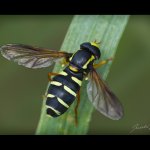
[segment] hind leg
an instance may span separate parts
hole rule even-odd
[[[48,80],[51,81],[51,79],[52,81],[51,76],[61,75],[58,73],[49,72],[48,75]]]
[[[107,64],[110,60],[111,62],[113,58],[108,58],[108,59],[100,61],[98,64],[94,64],[94,66],[93,64],[94,68],[98,68],[104,65],[105,64]]]

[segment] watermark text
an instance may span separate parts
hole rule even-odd
[[[131,131],[128,133],[132,133],[137,130],[141,130],[145,129],[150,131],[150,124],[142,124],[136,123],[138,124],[133,125]]]

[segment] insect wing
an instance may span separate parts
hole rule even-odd
[[[122,106],[119,101],[117,97],[115,95],[108,87],[101,78],[95,70],[94,70],[89,73],[89,80],[90,80],[87,86],[87,91],[89,99],[97,110],[107,117],[114,120],[119,120],[123,115],[123,110]]]
[[[51,65],[56,61],[63,57],[67,58],[71,57],[72,53],[63,52],[59,51],[51,50],[37,47],[33,47],[28,45],[18,44],[8,44],[1,47],[0,48],[1,53],[6,59],[11,60],[18,63],[20,65],[22,65],[29,68],[34,68],[32,69],[47,67]]]

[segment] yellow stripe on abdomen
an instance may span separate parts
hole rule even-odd
[[[47,97],[54,98],[55,96],[51,94],[47,94]]]
[[[64,88],[67,92],[76,97],[76,93],[68,87],[64,85]]]
[[[51,81],[51,83],[50,84],[58,86],[61,86],[63,84],[57,81]]]
[[[69,108],[69,105],[67,104],[61,99],[57,97],[57,100],[60,101],[58,102],[64,106],[64,107]]]
[[[62,71],[58,74],[65,76],[69,75],[64,71]]]
[[[46,96],[52,98],[56,97],[59,103],[64,106],[64,107],[69,108],[69,105],[64,102],[63,100],[58,97],[54,96],[56,95],[49,94]]]
[[[62,114],[57,110],[50,106],[46,105],[46,107],[51,109],[52,110],[58,115]]]
[[[82,81],[75,77],[71,77],[71,79],[77,83],[77,84],[81,86],[82,82]]]

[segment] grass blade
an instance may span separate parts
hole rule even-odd
[[[79,16],[75,16],[73,19],[61,48],[62,50],[66,50],[68,52],[74,52],[79,49],[79,46],[82,42],[93,41],[96,39],[97,41],[101,41],[101,55],[102,53],[101,59],[105,59],[107,58],[114,57],[117,47],[118,44],[127,23],[129,16],[125,15],[121,16],[113,15],[106,15],[102,16],[94,15],[81,15]],[[55,135],[62,134],[60,135],[81,134],[86,134],[88,130],[90,120],[93,109],[92,105],[88,99],[86,89],[87,81],[83,81],[83,84],[81,90],[81,100],[80,105],[78,109],[78,127],[75,126],[74,121],[74,108],[76,104],[76,102],[74,102],[67,112],[63,115],[57,118],[50,118],[46,116],[45,99],[44,99],[42,108],[41,115],[37,129],[36,134],[51,134]],[[105,80],[107,76],[111,65],[111,62],[109,63],[103,67],[97,70]],[[56,64],[54,69],[53,72],[58,72],[62,69],[60,65]]]

